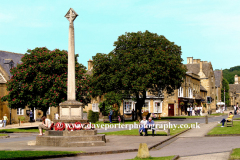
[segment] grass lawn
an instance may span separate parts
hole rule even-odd
[[[228,115],[228,113],[213,113],[215,114],[211,114],[211,116],[215,116]]]
[[[139,129],[133,129],[129,130],[124,130],[120,131],[108,132],[100,133],[98,134],[113,135],[128,136],[128,135],[133,136],[139,136]],[[179,133],[189,128],[177,128],[181,126],[179,125],[177,125],[176,129],[171,128],[170,131],[170,135],[174,135]],[[166,132],[157,132],[157,135],[155,131],[155,135],[159,136],[163,136],[167,135]],[[189,126],[192,124],[188,124]]]
[[[192,119],[203,118],[206,116],[173,116],[171,117],[161,117],[162,120],[167,119]]]
[[[46,156],[53,155],[60,155],[71,154],[84,153],[81,151],[0,151],[0,159],[10,159],[17,158],[34,157]]]
[[[39,132],[39,129],[30,129],[24,128],[26,129],[20,129],[16,128],[14,129],[0,129],[0,133],[15,133],[19,132],[26,133],[35,133]],[[45,130],[42,131],[45,132]]]
[[[222,134],[240,134],[240,121],[233,121],[233,127],[221,127],[221,124],[219,124],[209,132],[208,133],[207,135]]]
[[[2,136],[8,136],[8,134],[0,134],[0,138]]]
[[[156,157],[142,158],[144,159],[136,157],[132,159],[126,159],[129,160],[171,160],[175,157],[173,156],[169,156],[165,157]]]
[[[239,118],[234,118],[234,120],[240,120],[240,116]]]
[[[237,148],[233,149],[233,151],[231,155],[230,154],[230,159],[240,159],[240,148]]]
[[[118,125],[120,123],[117,121],[113,121],[112,123],[106,122],[108,123],[104,123],[103,121],[99,121],[95,123],[91,123],[95,125],[95,128],[101,128],[101,125],[116,125],[114,124]],[[134,122],[137,124],[139,124],[139,121],[125,121],[125,123],[122,123],[121,121],[120,125],[129,124],[134,124]],[[154,122],[164,121],[168,122],[168,120],[162,119],[158,120],[154,120]]]

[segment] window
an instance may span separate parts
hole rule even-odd
[[[145,102],[142,108],[142,112],[144,112],[148,111],[150,114],[150,101],[145,101]]]
[[[154,113],[162,113],[162,101],[154,101]]]
[[[18,108],[17,111],[17,115],[24,115],[24,109]]]
[[[99,112],[99,106],[98,108],[99,104],[97,103],[93,103],[92,106],[92,111],[95,112]]]
[[[193,89],[189,88],[188,95],[189,98],[193,98],[193,95],[192,90]]]
[[[178,97],[183,97],[183,88],[181,86],[178,90]]]
[[[124,101],[124,113],[129,114],[131,114],[132,113],[132,109],[134,109],[133,105],[133,101]]]

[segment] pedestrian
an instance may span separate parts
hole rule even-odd
[[[121,119],[119,115],[118,118],[119,124],[121,121]]]
[[[113,113],[114,110],[110,110],[109,115],[109,119],[110,123],[112,123],[112,119]]]
[[[31,109],[29,114],[30,120],[31,123],[33,120],[33,113]]]
[[[194,107],[190,106],[190,116],[192,116],[192,112],[193,108]]]
[[[132,113],[132,121],[136,120],[135,119],[135,112],[133,108]]]
[[[190,109],[191,108],[187,107],[187,111],[188,117],[190,114]]]
[[[55,120],[58,120],[59,119],[59,115],[57,111],[55,114]]]
[[[234,115],[238,114],[237,113],[236,109],[237,109],[235,104],[234,106]]]
[[[40,124],[38,128],[39,128],[39,133],[40,131],[39,136],[41,136],[43,135],[43,129],[48,130],[50,130],[51,124],[51,120],[49,119],[44,116],[41,117],[42,123],[43,124]]]
[[[7,115],[6,113],[3,117],[4,129],[6,126],[6,124],[8,120]]]

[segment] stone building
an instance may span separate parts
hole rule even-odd
[[[163,90],[163,95],[159,96],[152,95],[148,92],[146,92],[146,97],[145,104],[142,109],[142,112],[147,112],[152,113],[152,115],[164,117],[168,116],[185,115],[187,114],[187,106],[190,105],[195,105],[199,106],[202,105],[203,101],[205,101],[206,93],[205,95],[206,91],[204,88],[201,93],[200,81],[200,77],[198,74],[191,72],[187,72],[186,75],[184,82],[181,87],[173,92],[173,94],[169,95],[164,91]],[[120,114],[125,116],[125,119],[131,119],[132,112],[133,108],[136,112],[135,106],[136,102],[131,99],[131,97],[128,97],[123,100],[120,107]],[[98,106],[101,101],[103,101],[103,96],[100,97],[92,98],[91,103],[86,106],[84,110],[85,111],[92,110],[96,112],[100,112]],[[88,60],[88,70],[86,74],[91,75],[92,75],[92,60]],[[185,103],[181,106],[181,102]]]
[[[178,110],[177,115],[186,115],[187,113],[187,107],[190,106],[201,106],[204,99],[201,95],[200,92],[200,76],[192,72],[187,71],[185,79],[182,85],[178,90],[178,100],[177,98],[178,104]]]
[[[229,84],[229,90],[230,102],[230,106],[233,106],[238,104],[239,107],[240,101],[240,77],[237,76],[239,75],[235,75],[234,79],[234,81],[235,79],[234,84]]]
[[[213,68],[211,62],[203,61],[202,61],[199,59],[193,59],[193,57],[187,57],[187,62],[186,66],[188,70],[188,72],[191,72],[196,74],[200,76],[200,83],[207,91],[207,96],[209,96],[212,98],[212,102],[211,104],[207,106],[207,108],[212,110],[216,110],[216,100],[215,83],[215,78]]]
[[[16,64],[22,64],[21,59],[23,55],[23,54],[16,53],[4,51],[0,51],[0,98],[8,94],[6,85],[7,81],[9,81],[12,75],[11,75],[10,71],[11,67],[15,67],[18,65]],[[28,112],[29,114],[30,109],[26,106],[25,110],[20,108],[16,109],[10,109],[8,106],[8,102],[4,102],[0,101],[0,120],[2,116],[3,117],[4,114],[7,114],[8,119],[10,120],[10,111],[11,113],[11,122],[13,123],[17,123],[19,120],[20,119],[26,122],[29,121],[30,118]],[[53,119],[56,112],[58,112],[58,107],[49,107],[49,109],[47,113],[47,116],[51,119]],[[34,118],[35,120],[40,119],[40,118],[43,114],[42,111],[36,109],[36,111],[34,108],[33,115],[34,113]],[[12,63],[12,66],[10,65],[8,65]],[[9,120],[8,124],[10,122]]]

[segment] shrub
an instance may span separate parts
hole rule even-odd
[[[94,112],[91,110],[89,110],[88,113],[88,120],[93,123],[97,122],[99,119],[99,113],[98,112]]]

